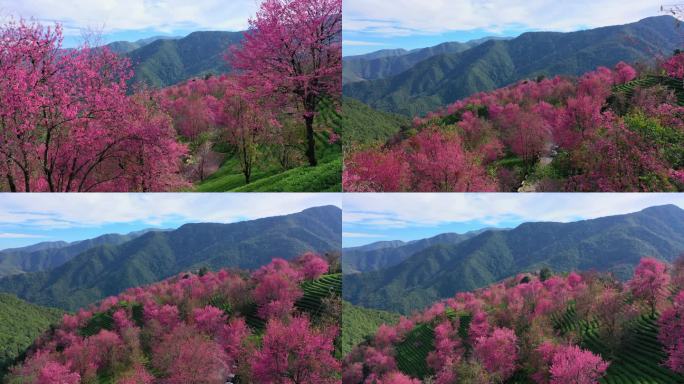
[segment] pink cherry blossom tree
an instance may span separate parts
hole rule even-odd
[[[313,280],[317,279],[324,274],[328,272],[329,268],[328,262],[318,255],[312,252],[308,252],[300,256],[295,259],[295,263],[300,266],[299,267],[303,275],[305,280]]]
[[[684,291],[682,291],[674,299],[673,307],[668,309],[663,312],[658,321],[659,327],[658,339],[664,345],[668,355],[666,365],[675,372],[684,373]]]
[[[227,364],[227,357],[223,349],[215,342],[204,337],[193,326],[181,325],[165,336],[154,349],[152,362],[155,368],[165,373],[165,382],[172,384],[199,383],[212,384],[224,384],[230,368]]]
[[[52,192],[133,190],[138,191],[166,190],[178,186],[179,159],[186,149],[176,142],[174,133],[167,119],[159,114],[154,106],[126,94],[127,88],[126,81],[131,78],[130,62],[104,48],[92,48],[87,45],[74,50],[66,51],[62,49],[62,27],[51,28],[21,20],[0,26],[0,143],[0,168],[9,191],[48,191]]]
[[[295,302],[304,295],[297,283],[280,274],[275,274],[271,273],[264,276],[260,279],[257,286],[254,291],[254,297],[259,309],[259,316],[265,319],[274,318],[282,318],[289,315],[293,311]]]
[[[306,128],[307,147],[306,155],[311,166],[317,165],[313,122],[320,102],[325,98],[339,99],[341,88],[341,42],[342,4],[340,0],[266,0],[262,4],[255,18],[250,20],[250,26],[242,46],[232,51],[231,64],[242,73],[242,77],[248,88],[253,87],[265,96],[276,95],[286,102],[295,101],[302,114]]]
[[[654,258],[642,258],[639,264],[634,271],[634,275],[628,283],[629,288],[635,297],[642,300],[649,306],[651,315],[655,316],[658,307],[662,301],[668,294],[667,289],[670,282],[670,277],[667,271],[667,265],[663,262]]]
[[[680,53],[673,55],[670,59],[663,63],[663,68],[668,75],[675,78],[682,79],[684,78],[684,53]]]
[[[270,320],[265,331],[262,348],[254,354],[251,360],[252,371],[257,382],[266,384],[309,383],[332,384],[339,382],[340,364],[332,355],[334,349],[333,342],[337,330],[330,328],[323,330],[313,330],[307,317],[294,317],[287,324],[277,319]]]
[[[221,100],[216,103],[216,123],[223,128],[223,132],[229,142],[235,149],[246,183],[250,183],[254,165],[260,158],[262,145],[275,137],[271,128],[280,126],[278,122],[271,116],[271,107],[264,104],[265,99],[250,89],[242,87],[233,81],[227,81],[226,86],[226,92]]]
[[[514,331],[506,328],[495,328],[490,336],[483,336],[477,339],[474,346],[474,353],[478,360],[482,363],[489,373],[497,376],[501,380],[505,380],[511,376],[517,368],[517,358],[518,354],[517,337]]]
[[[56,362],[50,361],[40,369],[37,379],[37,383],[44,384],[80,384],[80,375],[77,373],[71,372],[68,368],[61,364]]]
[[[456,369],[461,360],[464,351],[458,333],[458,321],[455,325],[451,321],[447,320],[437,325],[434,330],[435,334],[435,350],[429,353],[427,360],[428,364],[436,373],[435,382],[439,384],[446,384],[456,382],[457,378]]]
[[[579,384],[595,384],[605,373],[609,364],[601,359],[601,357],[576,346],[561,347],[553,356],[550,368],[550,373],[551,377],[550,384],[564,384],[568,383]]]

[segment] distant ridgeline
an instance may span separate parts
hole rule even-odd
[[[377,109],[410,116],[421,115],[478,92],[493,90],[523,80],[543,76],[568,75],[577,76],[601,66],[612,67],[620,61],[630,63],[647,62],[659,53],[666,57],[681,46],[680,34],[676,30],[676,19],[670,16],[658,16],[644,19],[635,23],[567,33],[547,32],[529,32],[509,40],[486,39],[465,43],[449,43],[414,51],[383,51],[372,54],[344,58],[344,96],[357,99]]]

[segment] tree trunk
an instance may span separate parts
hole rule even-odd
[[[12,176],[11,172],[12,171],[8,172],[6,176],[8,181],[9,188],[11,192],[17,192],[17,190],[13,175]]]
[[[314,118],[312,114],[311,116],[306,115],[305,118],[306,127],[307,145],[306,155],[308,159],[310,166],[316,166],[317,162],[315,154],[315,143],[313,126],[313,122]]]
[[[24,182],[25,188],[24,192],[31,192],[30,185],[30,178],[29,171],[27,170],[22,170],[24,178]]]

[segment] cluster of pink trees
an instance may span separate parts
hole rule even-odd
[[[346,164],[344,176],[345,190],[361,192],[382,191],[404,191],[408,190],[449,192],[456,191],[496,191],[496,181],[485,172],[476,153],[463,148],[461,139],[456,133],[446,133],[433,128],[425,128],[413,137],[400,143],[396,148],[385,150],[356,153]]]
[[[24,363],[10,372],[10,381],[41,384],[69,384],[96,382],[105,376],[112,382],[124,384],[163,383],[179,384],[206,383],[223,384],[237,376],[241,382],[272,384],[299,383],[335,383],[339,381],[340,363],[333,356],[337,327],[312,321],[306,314],[295,309],[293,297],[302,297],[298,284],[307,279],[316,279],[327,271],[327,262],[316,254],[306,254],[291,263],[279,258],[250,275],[224,270],[197,275],[184,274],[147,287],[134,288],[73,315],[65,315],[61,324],[38,340]],[[265,323],[263,330],[257,325],[249,326],[245,318],[258,315]],[[277,275],[288,284],[284,292],[278,291]],[[264,287],[277,290],[264,293]],[[259,307],[258,314],[253,311],[255,303]]]
[[[659,322],[660,329],[659,334],[659,341],[664,345],[668,355],[667,366],[674,371],[684,374],[684,258],[680,258],[674,264],[671,274],[675,289],[680,291],[674,297],[671,304],[666,301],[661,289],[657,289],[658,294],[656,295],[660,301],[656,304],[661,311]]]
[[[616,92],[613,88],[638,78],[637,70],[624,63],[619,63],[613,70],[603,67],[575,79],[560,77],[527,81],[490,92],[477,94],[448,106],[443,110],[414,120],[414,130],[402,133],[403,138],[379,148],[358,151],[345,158],[344,188],[348,191],[514,191],[525,183],[534,185],[535,190],[572,191],[653,191],[682,189],[682,163],[678,150],[682,145],[680,138],[684,129],[684,108],[677,105],[674,91],[663,86],[636,89],[626,93]],[[642,75],[662,74],[679,79],[684,78],[684,54],[677,54],[656,70]]]
[[[186,172],[191,181],[200,181],[217,169],[223,159],[211,148],[217,143],[226,143],[232,150],[230,155],[238,159],[246,182],[250,182],[255,164],[266,164],[274,159],[285,169],[300,162],[298,147],[304,142],[304,153],[311,166],[318,164],[315,152],[314,120],[322,100],[331,100],[333,105],[339,104],[341,84],[341,0],[264,0],[255,18],[250,20],[250,26],[241,45],[231,48],[226,58],[236,73],[226,76],[195,79],[162,91],[163,105],[172,117],[178,133],[189,142],[192,152]],[[329,137],[335,137],[334,127],[327,127]],[[291,126],[305,126],[304,134]]]
[[[545,342],[537,348],[540,363],[545,366],[544,370],[535,376],[535,380],[540,383],[558,384],[567,383],[584,383],[589,384],[598,383],[598,381],[605,373],[609,365],[599,356],[573,345],[556,345],[550,342]]]
[[[250,182],[255,164],[259,161],[264,161],[264,146],[276,147],[291,144],[284,142],[281,133],[281,125],[277,119],[274,106],[267,104],[268,99],[259,97],[251,90],[240,86],[238,80],[233,76],[224,75],[210,77],[206,79],[194,79],[182,84],[164,89],[160,91],[163,108],[171,116],[178,134],[190,143],[192,154],[187,163],[186,177],[194,181],[202,181],[209,175],[217,170],[224,158],[212,148],[217,143],[226,143],[232,150],[231,155],[237,158],[246,182]]]
[[[77,49],[62,49],[62,28],[58,25],[53,28],[23,21],[6,23],[0,27],[0,179],[3,188],[12,191],[156,191],[178,189],[216,170],[223,158],[212,148],[215,143],[227,143],[233,151],[249,184],[253,166],[264,154],[261,148],[267,143],[285,153],[282,163],[291,166],[292,148],[306,141],[306,156],[311,165],[316,165],[314,120],[323,99],[338,104],[341,84],[341,0],[264,0],[240,47],[233,47],[227,58],[237,74],[216,79],[196,80],[159,92],[138,91],[130,96],[128,82],[133,75],[129,61],[102,47],[83,46]],[[282,130],[279,120],[298,121],[306,128],[306,134],[292,134]]]
[[[684,290],[675,297],[673,307],[668,309],[663,312],[659,320],[660,329],[659,336],[659,340],[666,348],[668,355],[667,366],[674,371],[684,373]]]
[[[147,92],[128,97],[126,81],[131,77],[130,63],[105,49],[85,46],[72,50],[62,50],[62,28],[58,25],[53,28],[22,21],[7,23],[0,27],[0,129],[1,133],[0,154],[0,176],[3,189],[11,191],[160,191],[179,188],[185,184],[179,173],[180,159],[187,149],[177,142],[170,120],[161,112],[158,100]]]
[[[429,325],[434,331],[434,350],[427,355],[426,362],[432,376],[428,381],[440,384],[449,384],[463,381],[479,383],[505,382],[512,377],[527,377],[541,384],[579,383],[593,384],[606,374],[611,359],[624,343],[631,322],[639,316],[652,317],[661,314],[658,320],[660,330],[658,338],[668,354],[667,367],[675,372],[684,373],[684,286],[679,283],[672,284],[684,270],[684,257],[672,267],[654,258],[643,258],[630,281],[622,283],[607,275],[591,273],[556,275],[544,279],[532,274],[523,274],[475,292],[458,293],[454,298],[439,302],[424,311],[402,319],[397,326],[381,325],[371,342],[359,345],[344,359],[343,384],[389,382],[389,378],[405,383],[421,382],[398,371],[396,346],[402,344],[415,327]],[[577,346],[583,334],[577,331],[562,331],[557,322],[573,313],[572,322],[595,321],[599,325],[597,335],[605,348],[601,355]],[[463,321],[469,321],[464,334]]]

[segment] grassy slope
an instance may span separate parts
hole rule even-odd
[[[41,333],[45,331],[51,324],[56,322],[60,319],[63,312],[61,310],[37,306],[23,301],[12,295],[0,293],[0,382],[6,370],[11,365],[13,361],[25,351]]]
[[[365,104],[357,100],[349,98],[344,98],[343,103],[343,137],[345,144],[365,144],[377,142],[384,142],[391,137],[400,131],[402,126],[410,126],[411,122],[409,118],[402,116],[376,110]]]
[[[327,145],[319,134],[317,149],[317,156],[320,162],[315,168],[305,165],[284,171],[278,165],[270,164],[259,167],[255,167],[250,184],[246,185],[237,158],[228,158],[218,171],[196,186],[196,191],[203,192],[335,192],[341,191],[342,156],[338,146]]]
[[[398,322],[400,315],[396,313],[370,309],[356,306],[344,301],[343,305],[341,338],[342,336],[342,353],[345,355],[351,352],[352,348],[362,342],[368,336],[373,335],[381,324],[394,324]]]
[[[341,182],[342,162],[341,155],[320,159],[317,167],[302,166],[280,172],[276,167],[264,169],[257,169],[252,178],[252,182],[246,186],[243,176],[235,159],[228,159],[218,171],[203,182],[198,184],[196,190],[200,192],[225,192],[229,191],[237,192],[341,192]]]

